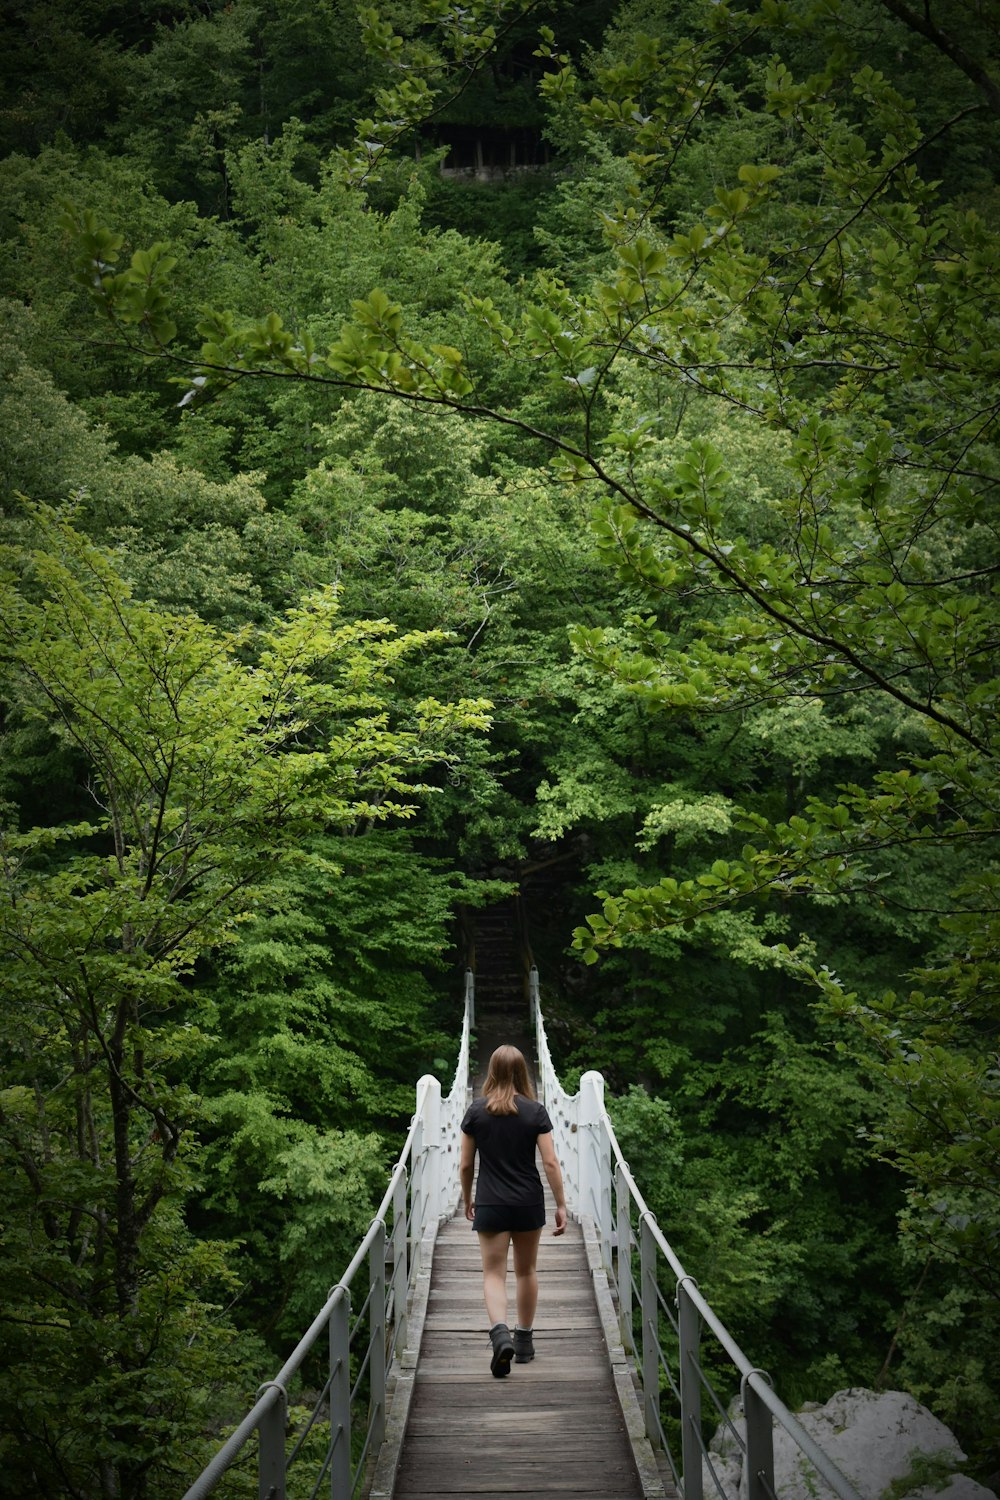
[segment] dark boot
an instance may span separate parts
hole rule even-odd
[[[493,1351],[490,1368],[493,1376],[497,1378],[505,1377],[509,1372],[511,1363],[514,1353],[514,1346],[508,1325],[504,1323],[497,1323],[490,1329],[490,1335]]]
[[[526,1363],[533,1360],[535,1353],[532,1330],[525,1330],[515,1326],[513,1333],[514,1358],[516,1363]]]

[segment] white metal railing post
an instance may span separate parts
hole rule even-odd
[[[350,1404],[351,1391],[350,1368],[350,1295],[345,1289],[337,1287],[330,1311],[329,1330],[330,1389],[329,1396],[331,1461],[329,1471],[331,1500],[340,1500],[351,1494],[351,1427]]]
[[[770,1384],[770,1379],[764,1372],[752,1370],[744,1374],[741,1381],[741,1397],[745,1420],[746,1442],[745,1476],[746,1480],[745,1500],[774,1500],[774,1467],[772,1414],[753,1386],[752,1376],[759,1376]]]
[[[460,1184],[460,1125],[471,1098],[471,1085],[469,1071],[471,1025],[474,1003],[474,991],[471,971],[466,972],[465,1007],[458,1063],[451,1089],[445,1098],[438,1093],[438,1121],[436,1129],[438,1148],[434,1154],[437,1198],[435,1216],[439,1222],[455,1212],[459,1200]],[[429,1095],[425,1101],[425,1111],[433,1112],[433,1100]],[[428,1120],[429,1131],[433,1122]]]
[[[423,1078],[418,1082],[414,1122],[410,1177],[409,1236],[409,1260],[411,1273],[419,1257],[424,1213],[424,1202],[426,1187],[427,1154],[426,1147],[426,1119],[423,1107],[422,1089],[424,1082]]]
[[[644,1421],[646,1435],[655,1446],[660,1444],[659,1423],[659,1354],[657,1281],[656,1276],[656,1246],[653,1230],[653,1218],[648,1209],[639,1219],[640,1265],[641,1351],[641,1375]]]
[[[370,1390],[369,1417],[370,1441],[373,1451],[381,1444],[385,1436],[387,1375],[385,1310],[386,1306],[386,1231],[384,1221],[379,1219],[369,1253],[369,1272]]]
[[[616,1196],[617,1286],[620,1328],[624,1346],[630,1352],[634,1352],[635,1343],[632,1325],[632,1238],[629,1194],[624,1168],[621,1164],[616,1164],[615,1175]]]
[[[679,1361],[679,1383],[681,1406],[682,1436],[681,1456],[684,1500],[703,1500],[701,1426],[701,1383],[699,1371],[701,1320],[698,1310],[691,1297],[689,1288],[697,1285],[689,1276],[678,1281],[676,1299],[678,1315]]]
[[[262,1416],[258,1428],[258,1500],[286,1500],[286,1474],[285,1445],[287,1426],[287,1393],[279,1383],[269,1383],[258,1390],[258,1398],[265,1390],[272,1389],[278,1392],[278,1397]]]
[[[588,1071],[582,1075],[580,1082],[579,1137],[579,1210],[581,1214],[593,1216],[597,1230],[603,1261],[607,1267],[610,1238],[610,1184],[605,1191],[604,1176],[604,1154],[602,1150],[601,1130],[604,1111],[604,1078],[598,1071]]]
[[[416,1093],[416,1128],[413,1147],[413,1184],[411,1204],[411,1264],[417,1260],[424,1234],[430,1222],[438,1216],[440,1189],[438,1162],[440,1146],[440,1082],[431,1075],[423,1075],[418,1082]]]
[[[422,1184],[421,1216],[419,1230],[421,1239],[431,1223],[440,1216],[441,1185],[440,1159],[441,1147],[441,1084],[434,1075],[424,1075],[419,1081],[417,1090],[418,1112],[423,1122],[423,1135],[420,1143],[423,1157],[421,1174]]]

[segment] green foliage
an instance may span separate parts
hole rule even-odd
[[[194,1218],[206,1235],[239,1238],[244,1290],[237,1312],[239,1322],[295,1342],[327,1294],[331,1266],[348,1264],[384,1186],[385,1170],[412,1109],[414,1078],[443,1069],[434,1060],[444,1054],[451,1068],[456,1034],[454,1004],[444,1013],[434,984],[449,959],[452,911],[458,899],[475,904],[476,886],[409,848],[409,835],[399,831],[310,839],[295,867],[285,872],[266,912],[253,916],[210,982],[197,988],[195,1013],[209,1017],[211,1037],[196,1065],[196,1084],[205,1101],[205,1157],[201,1184],[192,1197]]]
[[[362,184],[376,178],[394,146],[439,109],[455,71],[472,74],[491,58],[507,31],[530,6],[530,0],[474,0],[459,9],[451,7],[442,0],[418,0],[400,12],[394,7],[366,6],[359,12],[365,49],[381,71],[382,82],[375,92],[375,114],[355,121],[354,141],[338,153],[341,170],[347,182]]]
[[[486,724],[482,703],[448,706],[428,697],[393,725],[382,693],[402,654],[434,645],[432,633],[400,637],[384,622],[341,624],[331,592],[319,592],[260,634],[225,635],[194,617],[136,602],[110,559],[52,513],[38,508],[30,516],[32,547],[3,550],[2,633],[5,693],[15,721],[35,721],[66,746],[85,779],[90,816],[57,826],[4,830],[0,938],[7,1009],[7,1073],[0,1133],[7,1161],[5,1211],[16,1227],[4,1248],[9,1320],[36,1336],[14,1340],[4,1365],[5,1426],[43,1474],[72,1473],[74,1487],[140,1496],[177,1461],[176,1433],[197,1420],[217,1382],[231,1376],[232,1335],[218,1305],[234,1285],[221,1250],[182,1229],[181,1208],[204,1161],[197,1138],[207,1119],[233,1138],[225,1149],[238,1156],[244,1143],[265,1195],[299,1204],[278,1239],[277,1256],[299,1270],[312,1225],[322,1219],[336,1250],[353,1234],[386,1155],[379,1141],[360,1133],[283,1123],[266,1087],[233,1112],[223,1092],[209,1111],[191,1085],[213,1046],[211,1013],[191,999],[191,981],[200,964],[273,905],[280,871],[301,861],[302,836],[319,827],[341,832],[413,813],[420,768],[446,755],[449,730]],[[27,1359],[32,1390],[56,1391],[74,1368],[74,1425],[52,1424],[51,1400],[21,1401]],[[82,1369],[106,1371],[95,1392]],[[306,1036],[299,1062],[316,1049]],[[101,1419],[86,1425],[83,1405]],[[343,1194],[351,1208],[334,1215]]]
[[[829,1045],[802,1038],[778,1011],[770,1011],[748,1038],[717,1061],[719,1047],[678,1016],[673,1027],[670,1099],[635,1086],[610,1105],[622,1148],[662,1229],[715,1308],[755,1357],[781,1362],[783,1386],[802,1400],[822,1396],[823,1362],[832,1344],[851,1384],[871,1384],[877,1371],[868,1342],[871,1328],[886,1324],[901,1266],[890,1245],[896,1197],[888,1174],[873,1175],[862,1136],[883,1108],[879,1080],[843,1053],[832,1061]],[[643,1026],[656,1026],[656,1011],[636,997],[633,1004]],[[656,1044],[646,1048],[650,1066],[656,1068]],[[780,1349],[772,1342],[780,1326]]]
[[[295,557],[302,540],[296,526],[269,509],[251,475],[213,482],[164,453],[149,459],[119,455],[110,443],[26,356],[24,346],[30,344],[35,324],[23,311],[10,304],[7,337],[0,339],[0,367],[5,377],[0,392],[0,481],[8,495],[19,491],[50,504],[71,503],[76,521],[92,538],[115,548],[121,569],[137,593],[173,609],[193,610],[202,618],[230,628],[265,619],[270,609],[286,604],[299,587]]]
[[[886,1500],[895,1500],[916,1488],[928,1488],[932,1491],[944,1488],[954,1468],[954,1457],[945,1451],[940,1453],[917,1454],[907,1474],[893,1481],[884,1492]]]
[[[73,506],[77,524],[114,553],[146,615],[203,629],[243,692],[277,612],[301,605],[295,641],[320,635],[379,663],[371,706],[334,724],[321,692],[288,769],[328,766],[333,735],[348,764],[372,765],[389,735],[382,785],[343,793],[353,812],[295,801],[296,853],[261,877],[266,894],[181,974],[158,973],[174,1022],[151,1029],[164,1096],[204,1100],[189,1170],[178,1151],[163,1211],[185,1200],[206,1256],[220,1238],[245,1284],[236,1320],[284,1337],[357,1229],[342,1189],[364,1197],[380,1170],[413,1073],[448,1047],[433,980],[453,903],[487,889],[454,869],[566,872],[540,899],[535,947],[566,987],[561,1029],[569,1068],[603,1066],[614,1088],[643,1084],[618,1107],[645,1187],[705,1288],[794,1396],[824,1398],[835,1385],[902,1381],[955,1425],[984,1475],[990,1472],[996,1326],[996,534],[996,54],[982,17],[936,6],[939,42],[903,6],[853,0],[813,7],[630,3],[564,10],[537,34],[522,5],[344,7],[290,3],[269,14],[243,1],[157,15],[155,28],[98,5],[71,23],[92,66],[71,79],[57,42],[29,97],[22,87],[7,126],[39,156],[5,161],[0,269],[16,307],[4,345],[0,451],[9,488]],[[28,863],[68,922],[38,929],[63,964],[76,913],[93,910],[108,838],[84,800],[84,750],[27,713],[21,677],[5,724],[2,786],[22,821],[94,828],[30,848]],[[497,190],[434,181],[435,159],[399,155],[438,121],[504,122],[543,118],[559,171]],[[385,800],[409,803],[424,698],[479,699],[497,704],[489,747],[473,711],[457,714],[418,838],[378,827]],[[384,618],[418,634],[415,653],[394,655]],[[315,688],[348,690],[336,663],[317,660]],[[13,548],[33,545],[30,524],[16,514],[4,535]],[[336,594],[348,634],[309,603]],[[60,94],[76,143],[52,137]],[[87,114],[114,99],[116,120]]]
[[[562,196],[552,174],[543,170],[533,170],[505,181],[484,183],[453,181],[441,176],[427,184],[427,221],[445,229],[457,230],[468,238],[494,242],[499,244],[504,265],[513,276],[527,272],[540,261],[538,224],[540,219],[552,218],[562,222]]]
[[[700,1165],[683,1139],[679,1123],[668,1104],[635,1088],[614,1103],[614,1123],[623,1152],[631,1163],[642,1162],[643,1191],[662,1228],[688,1265],[698,1265],[698,1282],[722,1318],[745,1336],[763,1335],[776,1305],[787,1292],[797,1267],[799,1254],[784,1236],[785,1224],[772,1220],[762,1232],[759,1226],[763,1205],[757,1193],[728,1179],[718,1170],[718,1163]]]
[[[90,399],[101,420],[113,422],[115,434],[128,450],[147,453],[169,439],[175,428],[165,373],[151,365],[138,372],[123,363],[120,352],[107,346],[91,347],[86,358],[79,358],[78,342],[91,330],[93,304],[87,289],[67,275],[66,246],[59,220],[64,202],[83,200],[99,218],[113,216],[117,233],[124,235],[126,261],[150,240],[197,239],[197,247],[175,268],[171,281],[172,300],[182,319],[192,315],[206,296],[231,294],[248,259],[221,227],[200,218],[191,202],[171,203],[152,188],[149,178],[132,160],[85,150],[63,140],[30,159],[16,155],[0,163],[3,190],[0,217],[0,274],[4,296],[30,306],[36,324],[25,349],[30,364],[50,370],[59,385],[75,399]]]
[[[991,1459],[994,1392],[992,1380],[993,1350],[989,1320],[982,1317],[982,1305],[972,1288],[956,1283],[946,1268],[943,1275],[925,1277],[916,1288],[895,1333],[902,1355],[890,1378],[931,1406],[954,1431],[970,1434],[970,1461],[984,1472]]]

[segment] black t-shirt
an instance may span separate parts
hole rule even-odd
[[[534,1161],[538,1135],[552,1130],[551,1121],[543,1104],[516,1094],[517,1113],[510,1115],[490,1115],[482,1098],[474,1100],[462,1122],[462,1130],[474,1138],[479,1158],[479,1166],[475,1197],[475,1203],[492,1206],[534,1206],[543,1203],[543,1187]]]

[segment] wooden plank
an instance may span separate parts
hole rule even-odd
[[[479,1274],[482,1264],[477,1247],[452,1246],[444,1249],[440,1263],[440,1272],[458,1275]],[[565,1256],[550,1259],[540,1255],[536,1264],[542,1283],[547,1276],[580,1276],[588,1280],[586,1260],[582,1255],[570,1258]],[[508,1260],[508,1268],[512,1267],[512,1255]]]
[[[407,1495],[420,1496],[427,1494],[452,1494],[458,1496],[474,1493],[483,1500],[502,1495],[507,1500],[514,1495],[520,1500],[530,1497],[540,1500],[553,1494],[577,1494],[597,1500],[637,1500],[641,1493],[627,1475],[606,1474],[591,1488],[577,1474],[560,1476],[543,1472],[536,1475],[520,1472],[514,1481],[507,1472],[479,1476],[477,1486],[456,1481],[450,1490],[441,1490],[437,1476],[428,1471],[413,1476],[412,1485],[408,1483]]]
[[[456,1341],[472,1334],[478,1346],[488,1334],[487,1320],[481,1306],[469,1304],[439,1306],[429,1312],[425,1321],[425,1337],[440,1338],[454,1345]],[[546,1337],[550,1338],[557,1332],[600,1332],[602,1326],[595,1308],[584,1305],[547,1308],[535,1320],[535,1343]]]
[[[489,1456],[515,1467],[534,1464],[536,1460],[535,1453],[523,1451],[521,1432],[503,1431],[498,1428],[491,1431],[482,1431],[477,1424],[476,1428],[446,1435],[440,1433],[414,1434],[407,1437],[407,1456],[414,1466],[438,1461],[448,1465],[471,1462],[477,1463]],[[576,1464],[589,1466],[596,1461],[603,1467],[609,1462],[627,1469],[624,1459],[613,1453],[609,1460],[607,1445],[608,1434],[598,1434],[591,1440],[579,1433],[550,1434],[545,1443],[545,1461],[572,1466]]]
[[[407,1467],[407,1484],[419,1490],[436,1484],[440,1493],[462,1495],[480,1490],[493,1490],[505,1485],[508,1494],[517,1494],[522,1488],[546,1486],[556,1491],[570,1489],[576,1494],[604,1496],[610,1487],[623,1488],[635,1486],[634,1472],[627,1463],[610,1464],[594,1455],[573,1461],[559,1455],[545,1455],[540,1462],[533,1458],[517,1460],[509,1442],[508,1447],[482,1457],[463,1456],[452,1461],[438,1453],[431,1453],[425,1463],[403,1457]]]
[[[611,1410],[597,1414],[591,1409],[581,1412],[576,1402],[567,1409],[559,1411],[558,1430],[560,1437],[579,1433],[625,1431],[624,1423],[619,1413],[617,1417]],[[543,1411],[534,1407],[518,1412],[517,1420],[519,1432],[541,1432],[550,1435],[554,1427],[553,1416],[558,1408],[546,1407]],[[510,1437],[510,1412],[476,1408],[475,1413],[476,1434],[486,1434],[496,1430]],[[441,1415],[433,1410],[425,1412],[411,1411],[406,1432],[415,1437],[430,1436],[441,1433]]]
[[[482,1293],[481,1276],[476,1276],[474,1283],[471,1278],[466,1285],[436,1285],[429,1300],[428,1310],[460,1308],[472,1310],[482,1317],[486,1316]],[[536,1319],[545,1317],[550,1309],[592,1307],[596,1309],[596,1300],[591,1289],[572,1284],[557,1285],[550,1281],[541,1285]],[[513,1286],[508,1284],[508,1305],[513,1306]]]
[[[546,1473],[546,1466],[514,1471],[506,1469],[501,1473],[477,1474],[467,1471],[451,1475],[434,1468],[401,1476],[396,1495],[416,1496],[421,1494],[462,1496],[495,1494],[508,1497],[512,1495],[523,1496],[529,1483],[535,1488],[542,1483],[545,1487],[537,1492],[546,1496],[555,1494],[594,1497],[600,1500],[635,1500],[641,1496],[636,1479],[627,1472],[602,1471],[596,1476],[592,1467],[563,1471],[556,1469]],[[399,1488],[405,1481],[405,1490]]]
[[[469,1364],[452,1369],[443,1361],[439,1361],[417,1376],[442,1386],[468,1385],[481,1377],[492,1381],[488,1364]],[[595,1380],[588,1370],[566,1374],[559,1384],[567,1389],[574,1388],[578,1394],[574,1399],[584,1400],[583,1387],[594,1391],[606,1389],[603,1381]],[[546,1377],[540,1373],[535,1379],[538,1385],[546,1384]],[[497,1381],[497,1385],[510,1383],[515,1377],[509,1377],[507,1381]]]
[[[528,1409],[562,1409],[575,1406],[581,1409],[601,1404],[602,1399],[610,1403],[615,1399],[603,1377],[568,1378],[557,1383],[543,1377],[522,1381],[513,1375],[501,1381],[495,1381],[490,1377],[464,1376],[449,1378],[446,1371],[436,1378],[422,1377],[419,1382],[420,1389],[415,1385],[413,1400],[417,1402],[423,1398],[424,1390],[436,1403],[455,1399],[443,1388],[461,1381],[467,1385],[469,1395],[463,1401],[463,1409],[477,1408],[510,1410],[518,1407]],[[485,1385],[485,1378],[490,1380],[490,1386]]]
[[[553,1392],[544,1392],[539,1386],[532,1390],[527,1388],[518,1396],[510,1396],[499,1409],[509,1412],[538,1409],[540,1402],[544,1400],[544,1409],[552,1412],[573,1411],[583,1407],[591,1410],[608,1397],[606,1387],[599,1382],[568,1381]],[[428,1382],[429,1393],[449,1411],[451,1415],[442,1419],[443,1427],[456,1420],[459,1407],[459,1395],[456,1387],[470,1388],[470,1377],[463,1376],[450,1379],[444,1377]],[[461,1399],[460,1410],[467,1412],[482,1410],[478,1397],[474,1399],[471,1395]],[[496,1409],[487,1402],[484,1406],[486,1410]]]
[[[567,1346],[584,1335],[567,1333],[558,1336],[558,1353],[553,1358],[548,1354],[544,1343],[539,1342],[536,1359],[528,1365],[512,1365],[508,1381],[535,1382],[592,1380],[602,1378],[599,1366],[595,1367],[601,1351],[591,1345],[575,1349],[567,1356]],[[456,1349],[448,1345],[425,1342],[418,1369],[431,1378],[441,1372],[449,1373],[458,1372],[492,1380],[490,1369],[491,1357],[490,1346],[484,1341],[471,1349]]]
[[[447,1455],[430,1445],[426,1454],[406,1454],[403,1458],[415,1480],[431,1475],[444,1487],[459,1480],[466,1489],[496,1489],[501,1481],[514,1493],[526,1482],[537,1486],[544,1473],[546,1484],[552,1484],[551,1476],[583,1493],[591,1491],[595,1475],[595,1463],[600,1476],[600,1493],[608,1480],[628,1481],[631,1472],[629,1463],[609,1461],[600,1455],[585,1455],[575,1459],[563,1454],[546,1452],[540,1465],[537,1456],[520,1454],[510,1438],[505,1449],[498,1446],[494,1453],[482,1457],[469,1448],[475,1441],[475,1435],[471,1434],[462,1455]]]
[[[601,1376],[603,1359],[607,1359],[599,1327],[589,1330],[565,1330],[547,1337],[540,1333],[536,1345],[536,1359],[530,1363],[511,1366],[509,1379],[536,1380],[583,1379]],[[491,1346],[485,1333],[470,1341],[453,1335],[424,1337],[418,1370],[432,1376],[441,1367],[490,1376]]]
[[[539,1278],[538,1316],[544,1316],[545,1310],[551,1307],[568,1306],[593,1306],[597,1303],[592,1289],[581,1276],[563,1280]],[[476,1309],[485,1318],[485,1307],[482,1291],[482,1275],[478,1273],[473,1277],[468,1277],[462,1282],[452,1280],[435,1282],[429,1306],[436,1309],[443,1306],[460,1305]],[[515,1285],[513,1276],[507,1276],[508,1307],[513,1307]]]
[[[425,1337],[443,1340],[453,1346],[459,1339],[473,1337],[477,1346],[489,1335],[487,1321],[481,1307],[477,1305],[439,1307],[428,1313],[425,1323]],[[564,1307],[548,1308],[536,1320],[534,1329],[536,1347],[541,1339],[554,1336],[558,1332],[601,1333],[602,1327],[599,1316],[593,1307]]]
[[[641,1492],[635,1490],[634,1486],[623,1484],[617,1488],[610,1484],[599,1489],[601,1500],[635,1500]],[[500,1488],[476,1491],[477,1500],[511,1500],[511,1491],[504,1483]],[[550,1488],[540,1490],[519,1488],[517,1492],[517,1500],[547,1500],[555,1492]],[[431,1480],[425,1489],[408,1488],[407,1494],[415,1498],[425,1495],[437,1495],[441,1492],[435,1481]]]

